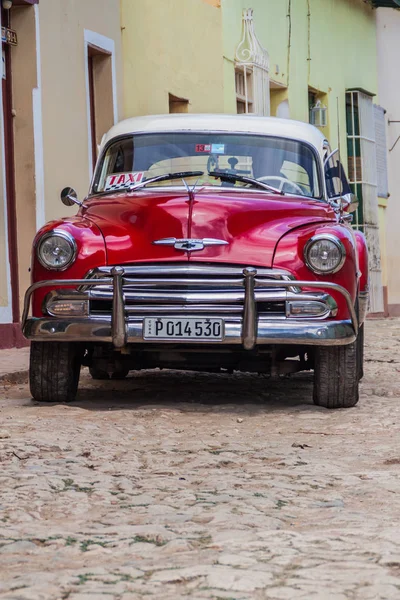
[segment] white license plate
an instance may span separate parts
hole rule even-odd
[[[143,339],[154,339],[167,340],[171,339],[182,340],[197,340],[220,341],[224,338],[224,332],[223,321],[219,319],[191,318],[181,318],[177,319],[164,317],[165,318],[145,318],[144,322]]]

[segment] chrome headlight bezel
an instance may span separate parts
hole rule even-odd
[[[76,259],[77,253],[77,246],[76,242],[74,238],[71,234],[67,232],[62,230],[55,229],[48,232],[41,237],[37,244],[36,251],[36,255],[41,265],[48,270],[59,271],[63,271],[70,267]],[[47,263],[42,256],[41,252],[44,242],[50,238],[55,236],[59,237],[63,239],[68,242],[71,252],[70,256],[68,260],[64,265],[60,266],[53,266]]]
[[[317,274],[324,275],[333,274],[337,272],[342,268],[346,258],[346,251],[344,246],[342,242],[339,238],[334,235],[330,234],[318,234],[309,239],[305,245],[303,250],[304,258],[306,264],[309,269],[313,272]],[[338,249],[340,253],[340,259],[337,265],[332,269],[324,270],[317,267],[313,264],[309,257],[310,251],[314,244],[319,241],[328,241],[333,243]]]

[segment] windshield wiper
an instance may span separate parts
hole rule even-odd
[[[179,172],[171,173],[154,177],[141,182],[130,187],[125,188],[126,191],[134,191],[141,188],[146,186],[148,184],[159,181],[164,181],[176,179],[182,179],[186,177],[200,177],[205,173],[202,171],[186,171],[184,172]]]
[[[270,191],[281,195],[285,195],[285,192],[274,187],[264,183],[256,179],[238,174],[232,173],[227,173],[223,171],[210,171],[209,176],[222,179],[220,181],[234,182],[239,181]]]

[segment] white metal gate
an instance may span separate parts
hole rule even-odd
[[[243,27],[242,38],[236,49],[235,61],[236,89],[238,104],[238,112],[253,113],[264,116],[270,116],[270,110],[269,55],[267,51],[261,44],[256,34],[253,16],[253,9],[245,9],[243,12]]]
[[[347,124],[349,180],[361,202],[361,208],[357,215],[356,227],[364,232],[367,240],[369,252],[370,286],[370,311],[375,313],[384,311],[379,231],[377,184],[376,151],[374,108],[371,96],[357,90],[346,92]]]

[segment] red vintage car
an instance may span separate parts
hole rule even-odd
[[[277,375],[314,369],[314,403],[331,409],[356,405],[363,366],[363,327],[368,299],[368,260],[365,238],[350,226],[356,203],[337,155],[317,128],[301,122],[251,116],[205,115],[170,115],[129,119],[116,125],[104,138],[88,196],[81,203],[71,187],[62,191],[64,205],[78,204],[78,215],[48,223],[37,234],[33,244],[32,283],[26,294],[23,321],[24,335],[31,340],[30,383],[33,399],[46,402],[69,402],[76,398],[81,365],[88,366],[94,379],[124,378],[129,371],[157,367],[231,373],[236,370]]]

